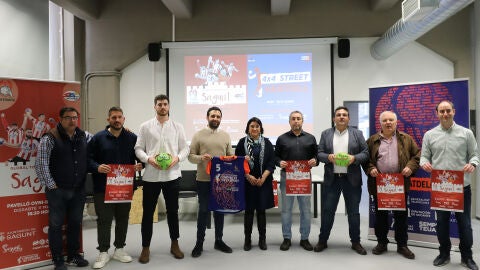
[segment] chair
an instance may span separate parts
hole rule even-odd
[[[196,174],[196,170],[181,170],[182,178],[180,181],[179,186],[179,198],[183,198],[196,197],[197,195],[197,187]],[[210,215],[207,222],[207,228],[210,229],[211,227],[211,215]]]
[[[197,197],[197,193],[196,172],[196,170],[183,170],[181,171],[182,177],[179,184],[179,198]]]
[[[84,212],[84,217],[87,216],[91,218],[92,218],[97,215],[96,214],[94,207],[94,187],[92,175],[91,173],[88,173],[86,177],[85,184],[84,183],[85,190],[85,194],[86,198]]]
[[[86,204],[87,203],[93,203],[94,190],[92,174],[90,173],[88,173],[86,177],[85,184]]]

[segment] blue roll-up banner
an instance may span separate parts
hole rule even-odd
[[[396,112],[398,120],[397,129],[405,132],[412,136],[419,147],[422,147],[423,134],[439,124],[435,109],[436,104],[444,100],[448,100],[454,103],[456,111],[454,121],[461,126],[469,127],[469,112],[468,81],[467,79],[449,81],[421,83],[411,83],[399,85],[376,87],[371,87],[369,92],[370,116],[370,134],[375,134],[381,129],[379,118],[380,113],[387,110]],[[439,247],[436,235],[436,216],[435,211],[430,209],[430,174],[421,169],[411,178],[412,184],[407,200],[409,244],[431,247]],[[369,212],[369,239],[376,239],[374,231],[375,213],[375,206],[370,195]],[[454,249],[458,248],[459,239],[456,220],[452,213],[450,231],[450,235]],[[389,240],[394,243],[393,215],[389,217],[390,223]]]

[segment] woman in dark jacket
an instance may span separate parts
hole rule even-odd
[[[251,236],[255,209],[257,212],[257,225],[259,233],[259,247],[263,250],[267,250],[266,239],[266,215],[265,210],[274,207],[273,189],[272,185],[273,173],[275,169],[274,156],[274,149],[272,143],[262,135],[264,131],[261,120],[253,116],[247,123],[245,132],[247,136],[241,139],[238,144],[235,151],[235,155],[240,156],[249,156],[250,174],[246,175],[245,195],[246,207],[244,218],[244,231],[245,235],[244,250],[247,251],[251,249]]]

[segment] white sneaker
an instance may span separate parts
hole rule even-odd
[[[117,260],[124,263],[128,263],[132,261],[132,257],[125,252],[123,248],[117,248],[119,249],[115,249],[115,251],[113,255],[113,259]]]
[[[100,253],[97,258],[93,266],[94,269],[98,269],[103,268],[110,259],[110,257],[108,253],[106,252],[100,252]]]

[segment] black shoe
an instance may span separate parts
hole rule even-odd
[[[308,251],[312,251],[313,249],[312,245],[310,244],[308,239],[304,239],[306,240],[301,240],[300,242],[300,246],[304,248],[304,249]]]
[[[280,246],[280,250],[285,251],[289,249],[291,245],[291,240],[286,238],[285,238],[281,245]]]
[[[267,250],[267,248],[266,239],[260,239],[258,243],[259,248],[262,250]]]
[[[62,262],[63,263],[55,263],[54,270],[67,270],[67,266]]]
[[[450,261],[450,256],[446,255],[439,254],[434,260],[433,263],[434,266],[443,266],[449,263]]]
[[[463,259],[462,257],[461,264],[461,265],[469,269],[476,270],[478,270],[478,267],[474,260],[470,258],[468,259]]]
[[[317,252],[321,252],[327,248],[328,248],[328,246],[326,242],[319,241],[315,247],[314,246],[314,251]]]
[[[191,256],[195,258],[200,257],[203,251],[203,243],[199,243],[197,242],[194,248],[191,253]]]
[[[83,258],[84,257],[79,254],[77,254],[70,257],[68,258],[66,264],[70,266],[84,267],[89,265],[89,262]]]
[[[232,253],[232,249],[221,240],[215,240],[214,249],[216,249],[225,253]]]
[[[351,249],[352,249],[358,253],[358,254],[363,255],[367,255],[367,253],[365,249],[363,247],[359,242],[354,242],[356,243],[352,243]]]
[[[372,249],[372,253],[376,255],[380,255],[387,251],[387,244],[379,243]]]
[[[244,251],[248,251],[251,250],[251,239],[249,238],[245,238],[244,247],[243,246]]]
[[[415,259],[415,254],[411,251],[409,250],[407,246],[403,246],[405,247],[398,247],[397,249],[397,253],[398,253],[404,256],[405,258],[410,259]]]

